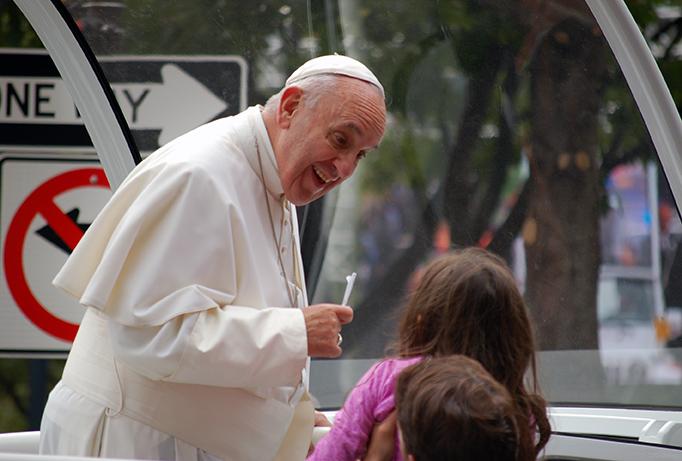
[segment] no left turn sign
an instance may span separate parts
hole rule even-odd
[[[83,309],[78,303],[51,285],[51,281],[96,215],[111,195],[108,183],[101,167],[93,161],[17,157],[0,159],[2,193],[0,197],[3,237],[2,260],[4,277],[0,302],[0,351],[17,350],[23,351],[65,349],[75,336]],[[1,331],[7,327],[10,331]]]

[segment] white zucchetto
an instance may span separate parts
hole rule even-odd
[[[342,55],[334,54],[313,58],[302,65],[286,80],[285,85],[289,86],[301,80],[315,75],[332,74],[342,75],[351,77],[365,81],[377,87],[381,92],[382,96],[385,96],[383,87],[375,75],[362,63],[352,58]]]

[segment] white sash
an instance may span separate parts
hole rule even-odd
[[[122,363],[114,360],[104,316],[93,309],[87,309],[69,356],[62,378],[63,382],[76,391],[107,407],[108,416],[120,413],[180,439],[227,461],[262,461],[275,458],[294,415],[294,406],[274,399],[265,399],[242,389],[175,383],[151,380],[135,372]],[[313,424],[311,410],[309,419],[298,419],[304,432],[307,425],[307,437],[297,429],[291,429],[304,437],[292,434],[294,445],[308,445]],[[280,458],[284,460],[304,460],[304,451],[302,456]],[[299,418],[308,412],[302,409]],[[299,453],[301,449],[294,448],[294,453]]]

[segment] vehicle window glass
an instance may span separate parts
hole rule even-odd
[[[206,122],[237,113],[253,104],[261,104],[282,86],[286,77],[303,62],[321,52],[322,45],[313,24],[312,14],[322,14],[319,6],[314,11],[304,0],[285,3],[269,1],[255,3],[234,1],[201,3],[176,0],[132,1],[98,2],[63,1],[99,61],[103,71],[110,83],[140,151],[146,155],[166,142]]]
[[[531,2],[439,1],[421,3],[418,9],[411,1],[278,2],[131,0],[115,2],[65,2],[103,66],[142,151],[199,124],[262,102],[281,86],[286,76],[309,57],[337,51],[360,59],[374,70],[386,88],[389,117],[388,131],[378,150],[369,154],[352,180],[317,205],[318,239],[306,258],[312,302],[341,301],[347,273],[359,273],[351,301],[356,320],[344,330],[344,357],[339,361],[314,361],[312,388],[322,407],[338,407],[355,380],[390,346],[401,305],[419,266],[451,247],[479,245],[501,254],[511,264],[536,323],[543,390],[552,402],[679,406],[682,374],[678,357],[682,327],[682,257],[677,250],[682,231],[678,212],[645,125],[611,51],[587,6],[579,1]],[[681,100],[680,75],[679,8],[664,2],[629,2],[679,104]],[[163,81],[195,81],[212,108],[190,118],[192,104],[158,109],[167,116],[148,119],[143,110]],[[179,58],[238,56],[246,71],[243,83],[217,64],[194,65]],[[165,96],[166,102],[181,101],[178,90]],[[139,63],[119,64],[134,55]],[[147,64],[161,58],[161,66]]]
[[[338,202],[327,202],[331,232],[314,301],[341,300],[347,272],[358,271],[358,281],[350,303],[355,307],[355,321],[344,329],[344,361],[315,361],[312,386],[323,406],[338,407],[359,376],[386,351],[394,337],[396,320],[415,271],[429,259],[449,248],[478,244],[504,256],[513,268],[536,324],[542,387],[550,402],[578,404],[606,403],[633,406],[678,406],[682,376],[679,359],[680,333],[680,218],[655,150],[622,73],[587,6],[573,1],[569,7],[544,10],[526,3],[454,2],[436,2],[416,11],[409,2],[377,2],[359,9],[340,8],[339,20],[345,51],[365,59],[388,88],[390,124],[379,151],[365,159],[358,175],[339,191]],[[667,78],[679,67],[680,48],[662,34],[651,45]],[[653,37],[681,16],[678,8],[653,9],[647,37]],[[667,79],[679,99],[678,80]]]

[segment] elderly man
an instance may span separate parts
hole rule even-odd
[[[366,153],[378,145],[386,125],[383,87],[362,63],[336,54],[310,60],[290,76],[284,88],[262,107],[252,107],[238,115],[208,123],[163,146],[134,169],[93,223],[54,281],[87,308],[62,378],[49,397],[41,428],[41,453],[155,459],[259,460],[305,458],[312,430],[313,409],[307,394],[308,358],[340,356],[341,325],[352,321],[352,309],[336,304],[307,305],[299,247],[295,205],[303,205],[322,196],[350,176]]]

